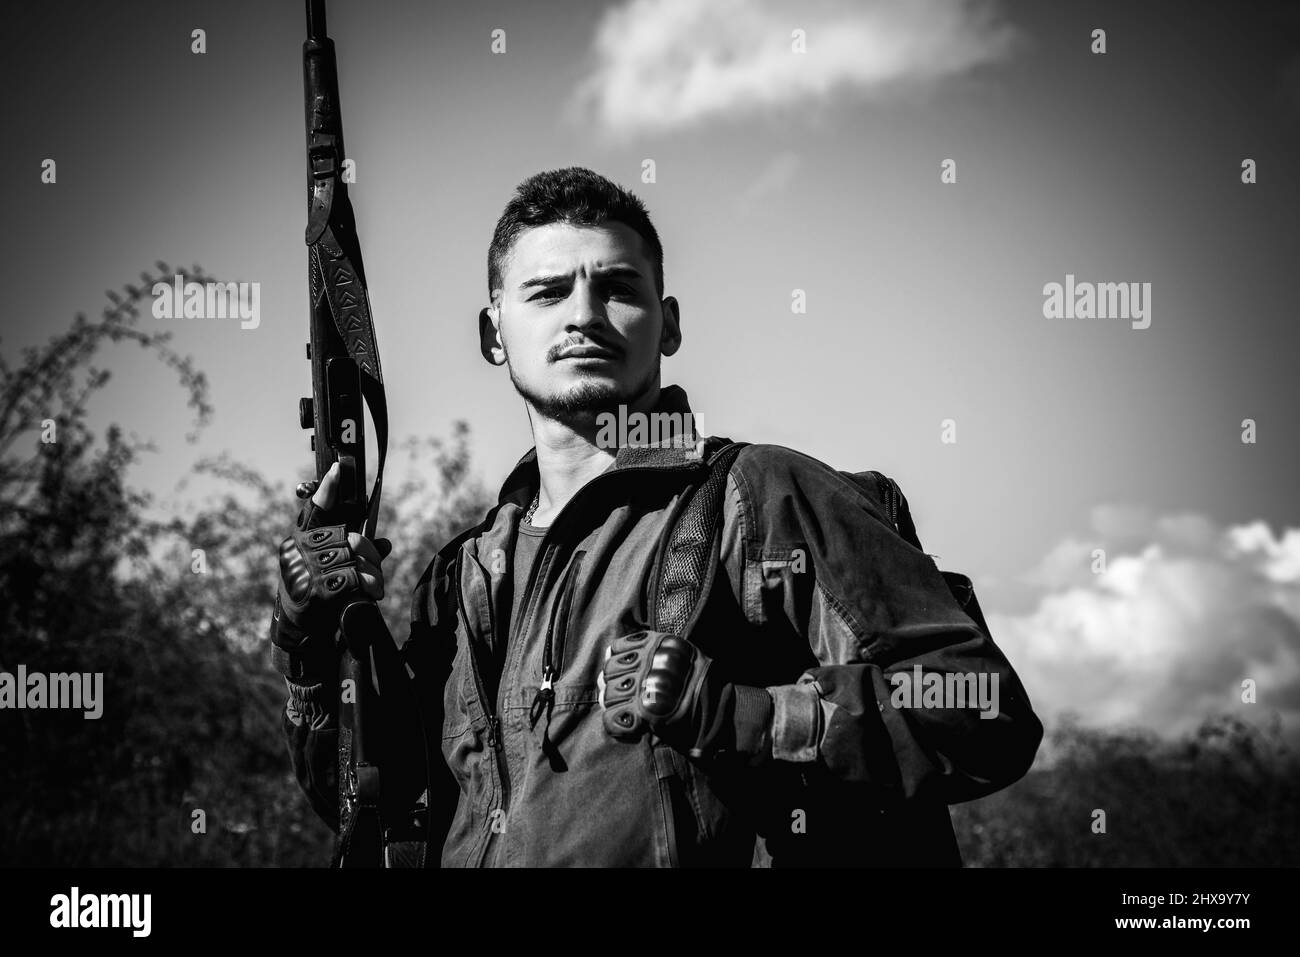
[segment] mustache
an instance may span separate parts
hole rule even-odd
[[[553,361],[558,359],[561,353],[572,348],[584,346],[589,346],[605,350],[616,356],[621,355],[622,350],[612,343],[599,338],[587,336],[580,338],[569,339],[557,345],[551,349],[548,358]]]

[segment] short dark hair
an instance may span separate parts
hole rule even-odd
[[[597,226],[607,222],[621,222],[636,232],[643,240],[653,266],[656,291],[662,298],[664,286],[662,245],[644,205],[634,194],[589,169],[577,166],[537,173],[519,184],[497,223],[488,252],[488,294],[502,285],[503,264],[519,235],[526,229],[554,223],[564,223],[581,226]]]

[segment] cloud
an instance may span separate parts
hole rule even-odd
[[[1025,683],[1036,710],[1048,721],[1068,709],[1092,726],[1143,726],[1169,736],[1189,731],[1210,714],[1226,711],[1262,721],[1279,714],[1290,737],[1300,734],[1300,529],[1288,529],[1278,538],[1264,521],[1223,529],[1205,517],[1191,514],[1158,517],[1143,509],[1102,507],[1092,510],[1093,540],[1066,539],[1022,578],[1046,590],[1034,611],[1021,615],[988,614],[989,628]],[[1242,680],[1255,680],[1258,704],[1241,703]],[[1092,574],[1092,549],[1105,548],[1106,571]]]
[[[613,138],[687,127],[721,116],[734,116],[828,99],[835,94],[873,95],[906,85],[939,80],[1006,57],[1018,36],[985,0],[812,0],[798,4],[767,0],[632,0],[605,12],[596,26],[592,50],[593,67],[580,83],[568,107],[572,116],[590,116]],[[804,30],[807,52],[792,52],[792,32]]]

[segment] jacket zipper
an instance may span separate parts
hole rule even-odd
[[[896,494],[896,487],[892,481],[881,473],[878,483],[886,509],[886,514],[891,524],[895,527],[896,531],[899,530],[897,517],[898,505]]]
[[[544,646],[541,684],[530,709],[531,720],[534,727],[542,710],[546,710],[549,718],[549,711],[554,699],[554,682],[563,667],[563,656],[574,589],[585,550],[579,550],[574,555],[566,571],[561,587],[561,596],[549,622]],[[557,635],[557,621],[559,626]]]
[[[557,611],[550,624],[544,649],[543,687],[550,688],[563,667],[563,654],[566,642],[569,616],[575,587],[585,550],[579,550],[575,554],[566,573],[566,580],[562,588],[561,597]],[[555,627],[557,619],[561,623],[557,636]]]

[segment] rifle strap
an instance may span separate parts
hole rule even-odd
[[[374,485],[368,497],[368,512],[364,529],[366,537],[373,538],[376,531],[388,442],[388,422],[385,391],[373,323],[362,271],[335,235],[336,228],[341,231],[347,228],[343,223],[329,222],[321,232],[317,241],[309,247],[312,266],[313,298],[325,297],[337,332],[360,373],[362,396],[372,417],[378,454]],[[350,247],[356,248],[355,236],[344,235]]]

